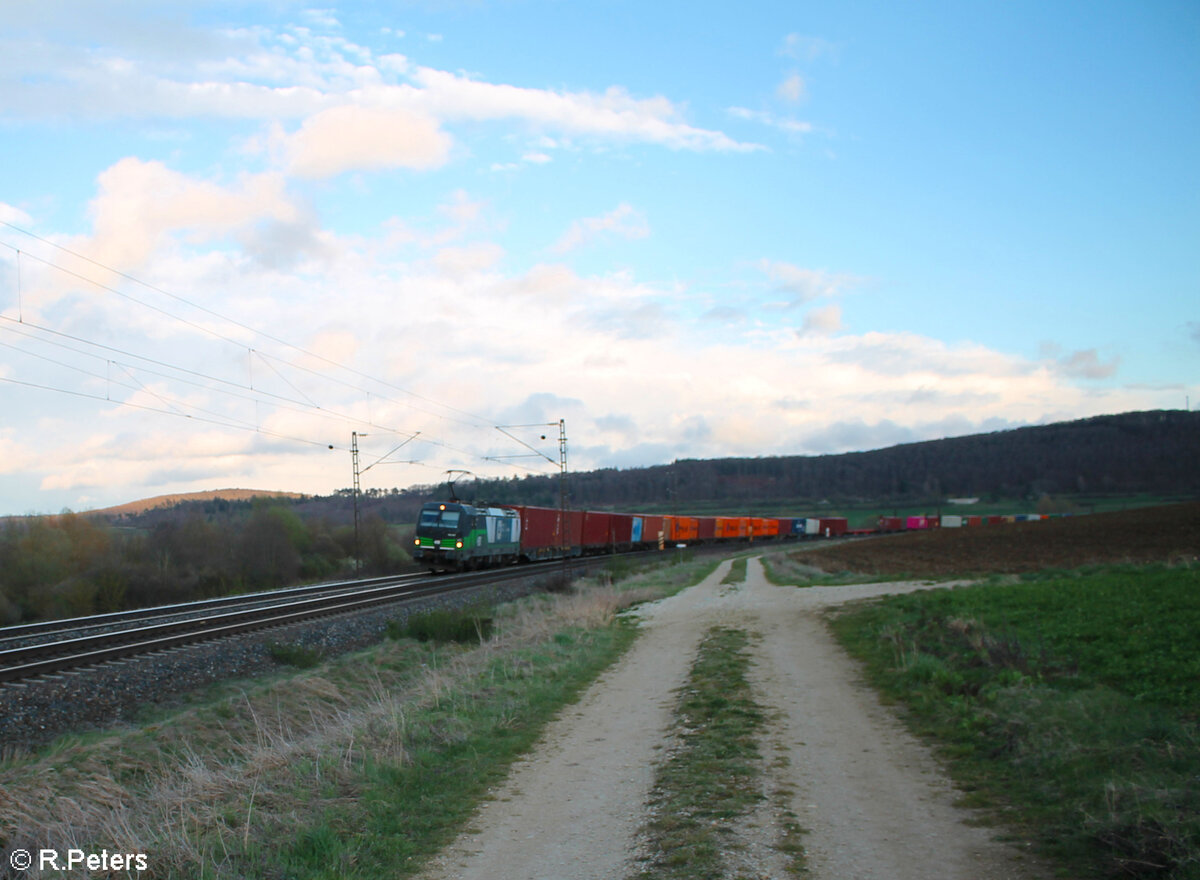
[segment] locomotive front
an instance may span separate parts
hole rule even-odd
[[[412,556],[415,561],[425,564],[433,570],[463,570],[515,561],[519,552],[519,518],[515,511],[508,509],[478,508],[457,502],[430,502],[423,505],[416,527]]]
[[[431,502],[423,505],[416,527],[412,556],[414,561],[426,563],[435,568],[460,568],[464,557],[463,549],[467,549],[465,540],[470,528],[470,514],[460,503],[441,503]]]

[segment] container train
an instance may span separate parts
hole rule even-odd
[[[617,513],[522,506],[479,507],[455,501],[425,503],[417,520],[412,558],[434,570],[462,570],[567,557],[730,541],[778,540],[804,536],[835,537],[849,532],[845,517],[793,518],[737,516],[689,516]]]
[[[1045,519],[1046,515],[1030,514],[1010,516],[880,516],[874,528],[850,529],[845,517],[680,516],[571,510],[517,505],[481,507],[454,501],[425,503],[417,523],[411,557],[432,570],[464,570],[568,557],[721,542],[823,538],[978,526]]]

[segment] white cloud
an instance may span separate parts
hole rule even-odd
[[[747,151],[762,149],[758,145],[738,142],[720,132],[696,128],[682,121],[680,110],[666,98],[636,99],[621,87],[611,87],[601,94],[586,92],[560,92],[489,83],[426,67],[417,70],[414,79],[422,87],[408,96],[442,118],[480,120],[518,119],[529,124],[580,135],[639,142],[656,143],[670,148],[700,151]]]
[[[784,100],[795,103],[807,98],[807,85],[804,79],[797,73],[792,73],[781,82],[777,89],[777,95]]]
[[[433,167],[444,161],[447,146],[440,122],[516,120],[543,132],[581,136],[604,141],[652,143],[672,149],[699,151],[753,151],[761,146],[737,141],[721,132],[689,125],[679,107],[665,97],[636,98],[617,85],[600,92],[550,90],[487,82],[428,67],[414,66],[403,55],[379,54],[339,36],[320,35],[303,26],[279,32],[249,27],[204,37],[191,33],[176,38],[181,58],[155,52],[149,45],[124,45],[124,54],[90,52],[80,46],[48,43],[31,53],[22,41],[0,39],[0,109],[18,117],[185,119],[199,117],[273,121],[305,119],[293,159],[299,173],[325,177],[345,167]],[[335,126],[347,122],[356,133],[376,124],[393,140],[391,146],[368,143],[345,144],[336,154],[328,142]],[[348,107],[361,108],[356,114],[326,116],[322,113]]]
[[[837,58],[840,52],[840,45],[823,38],[795,33],[789,33],[784,39],[781,54],[809,63],[815,62],[823,58]]]
[[[29,214],[17,207],[0,201],[0,221],[25,226],[32,225],[33,220]]]
[[[756,111],[737,106],[728,108],[727,112],[736,118],[754,122],[774,128],[793,135],[803,135],[811,133],[814,129],[813,125],[809,122],[779,117],[765,111]]]
[[[650,236],[650,228],[644,215],[627,203],[621,203],[617,208],[599,217],[584,218],[574,222],[550,250],[556,253],[565,253],[609,235],[627,239],[641,239]]]
[[[841,307],[835,304],[812,309],[804,316],[802,327],[797,331],[800,336],[821,335],[828,335],[842,329]]]
[[[299,131],[287,139],[288,172],[301,177],[326,178],[349,171],[373,171],[402,167],[423,170],[440,166],[447,160],[452,142],[433,118],[404,109],[346,105],[325,110],[306,119]]]
[[[284,180],[277,174],[243,174],[234,185],[225,186],[179,173],[160,162],[148,162],[124,157],[97,176],[97,196],[88,204],[93,226],[90,240],[76,240],[76,250],[82,250],[91,258],[115,268],[127,270],[139,268],[176,233],[187,233],[197,240],[216,238],[266,219],[293,224],[305,216],[284,189]]]
[[[1079,350],[1059,359],[1058,368],[1063,375],[1073,378],[1096,379],[1102,379],[1109,378],[1115,374],[1119,366],[1120,358],[1115,356],[1106,362],[1101,361],[1097,350],[1093,349]]]
[[[758,262],[759,267],[775,285],[777,290],[791,294],[793,298],[791,305],[798,305],[818,298],[839,296],[848,289],[860,283],[861,279],[851,275],[832,273],[822,269],[817,270],[800,267],[790,263],[765,259]]]
[[[217,237],[266,218],[290,224],[302,218],[302,213],[286,193],[283,179],[276,174],[244,175],[232,187],[199,180],[168,168],[162,162],[123,158],[98,176],[98,193],[89,206],[94,233],[83,249],[95,260],[120,269],[138,268],[176,232],[185,231],[194,235]]]
[[[491,271],[498,265],[504,255],[504,249],[493,243],[482,242],[467,246],[443,248],[434,255],[434,262],[440,274],[457,279]]]

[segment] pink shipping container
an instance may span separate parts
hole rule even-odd
[[[924,516],[909,516],[906,521],[906,530],[923,530],[929,528],[928,518]]]

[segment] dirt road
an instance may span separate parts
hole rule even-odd
[[[856,679],[854,666],[826,632],[815,612],[824,606],[866,596],[926,588],[922,584],[902,583],[799,589],[768,585],[756,558],[743,585],[721,586],[728,561],[701,584],[641,610],[644,633],[626,657],[591,687],[582,700],[553,724],[537,750],[517,767],[463,836],[436,860],[424,880],[575,880],[623,877],[637,869],[638,839],[656,762],[669,740],[675,690],[684,682],[703,635],[714,625],[733,625],[753,633],[755,699],[775,718],[765,751],[772,756],[767,787],[784,794],[803,828],[810,878],[835,880],[991,880],[1044,877],[1036,864],[1016,848],[993,841],[994,831],[970,824],[971,814],[953,806],[954,792],[934,760]],[[772,797],[737,834],[736,868],[742,877],[778,877],[784,863],[772,846],[779,836],[778,800]]]

